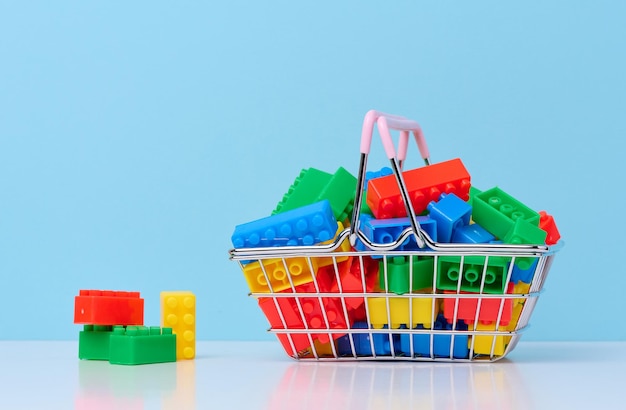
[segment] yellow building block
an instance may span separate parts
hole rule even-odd
[[[513,301],[513,307],[511,319],[505,330],[514,331],[519,321],[524,304],[527,299],[525,298],[514,298]],[[528,294],[530,291],[530,284],[522,282],[518,282],[518,283],[514,285],[513,294]]]
[[[252,293],[270,293],[270,289],[268,285],[268,278],[273,292],[279,292],[291,288],[285,264],[289,272],[294,286],[312,282],[313,274],[305,257],[285,258],[285,263],[279,258],[275,258],[259,261],[244,265],[243,270],[244,276]],[[311,263],[314,272],[318,269],[317,258],[311,258]]]
[[[278,292],[292,288],[285,267],[285,263],[289,272],[294,286],[305,284],[313,281],[313,273],[321,267],[332,265],[333,261],[332,257],[310,257],[313,272],[312,272],[306,257],[285,258],[284,264],[280,257],[253,262],[243,266],[243,270],[244,276],[252,293],[270,293],[270,289],[268,285],[268,277],[273,292]],[[345,252],[350,251],[350,247],[349,240],[346,238],[335,252]],[[349,256],[341,256],[336,258],[338,263],[347,260]],[[338,228],[336,235],[343,231],[343,225],[338,222]],[[263,273],[263,267],[267,276]],[[328,244],[332,241],[323,242]]]
[[[334,357],[333,346],[334,340],[328,341],[330,342],[323,343],[316,339],[313,347],[318,357],[323,358]],[[307,350],[312,350],[312,347]],[[310,354],[313,355],[312,351]]]
[[[439,302],[435,300],[433,313],[433,298],[429,297],[421,298],[393,297],[388,297],[389,305],[389,316],[387,308],[387,298],[383,297],[368,297],[367,301],[370,323],[374,328],[382,328],[386,325],[390,328],[398,328],[403,324],[410,328],[415,328],[418,324],[422,324],[426,328],[431,328],[433,319],[436,318],[439,311]],[[390,317],[391,323],[388,322]]]
[[[509,323],[506,327],[507,332],[508,331],[515,331],[520,318],[524,304],[523,302],[521,303],[515,303],[513,306],[512,314],[511,319]]]
[[[511,339],[511,336],[478,335],[473,335],[468,342],[470,349],[472,346],[472,339],[473,343],[474,354],[478,354],[491,355],[493,346],[493,356],[503,356],[507,346]],[[479,322],[476,326],[476,331],[495,331],[495,323],[483,324]],[[506,329],[504,326],[500,326],[498,331],[505,331]],[[472,330],[471,326],[469,330]],[[495,339],[495,345],[494,342],[494,337]]]
[[[523,282],[519,282],[514,285],[512,294],[528,294],[530,291],[530,284]]]
[[[196,350],[196,328],[195,324],[196,320],[196,299],[194,294],[189,291],[164,291],[160,293],[161,305],[161,323],[163,327],[171,327],[176,337],[176,354],[177,360],[184,359],[194,359]]]
[[[333,264],[333,257],[320,257],[316,259],[319,267],[323,267],[328,266]],[[348,238],[347,236],[340,245],[341,246],[334,251],[336,252],[348,252],[352,249]],[[342,222],[338,222],[338,228],[334,239],[323,243],[326,244],[333,243],[335,239],[344,229]],[[348,256],[336,256],[337,263],[342,262],[348,259]]]

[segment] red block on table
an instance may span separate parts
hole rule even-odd
[[[548,214],[544,211],[539,211],[540,218],[539,227],[547,233],[546,244],[548,245],[552,245],[557,243],[561,236],[559,231],[554,220],[553,216]]]
[[[499,323],[502,327],[508,325],[512,316],[512,304],[514,299],[508,298],[486,298],[482,298],[478,320],[480,323],[487,324],[494,323],[498,319],[498,315],[501,303],[504,300],[502,312]],[[462,320],[469,325],[473,325],[476,315],[476,311],[478,307],[478,298],[445,298],[443,304],[444,317],[451,323],[454,318],[454,314],[455,304],[458,302],[457,320]],[[513,283],[508,284],[507,293],[513,293]],[[456,292],[447,291],[443,294],[450,294]],[[461,293],[466,294],[466,292]]]
[[[403,172],[403,178],[407,188],[410,199],[416,214],[423,212],[431,201],[437,201],[442,193],[453,193],[465,201],[469,200],[470,175],[459,158]],[[400,191],[394,174],[369,180],[366,199],[368,205],[376,218],[383,219],[407,216],[405,206],[401,198]]]
[[[79,295],[75,297],[75,301],[74,324],[81,324],[106,325],[143,325],[144,321],[144,299],[140,297],[140,293],[136,292],[101,290],[80,290]]]

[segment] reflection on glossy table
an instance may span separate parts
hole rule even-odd
[[[393,409],[408,408],[487,409],[623,408],[624,373],[626,369],[626,342],[604,343],[551,343],[521,342],[507,358],[495,363],[328,362],[294,361],[285,355],[277,342],[199,342],[197,360],[152,365],[132,366],[111,365],[107,362],[77,360],[77,342],[0,341],[0,408],[149,409],[228,408],[275,409]]]

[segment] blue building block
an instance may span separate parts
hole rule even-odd
[[[459,359],[467,359],[469,356],[469,346],[468,348],[469,335],[436,334],[432,336],[433,340],[433,353],[434,357],[450,357],[452,340],[454,340],[454,345],[452,348],[452,357]],[[431,335],[426,333],[412,335],[404,334],[400,334],[400,352],[408,356],[411,354],[410,337],[413,337],[413,352],[414,356],[420,356],[431,357]],[[452,330],[452,325],[446,321],[443,315],[439,315],[434,325],[434,330]],[[468,326],[462,321],[458,321],[455,330],[467,330]],[[422,325],[418,325],[415,329],[424,329]]]
[[[520,283],[518,282],[530,283],[533,279],[536,267],[537,267],[538,259],[534,259],[529,268],[527,269],[523,269],[518,266],[518,264],[515,264],[511,273],[511,281],[515,284]]]
[[[447,194],[442,194],[437,202],[430,202],[427,208],[430,218],[437,220],[437,232],[438,242],[447,243],[451,241],[453,233],[456,229],[469,224],[470,219],[472,212],[472,207],[467,203],[453,193]]]
[[[360,219],[360,229],[371,242],[385,244],[394,242],[399,237],[403,230],[411,226],[409,217],[385,219],[376,219],[369,215],[362,215]],[[419,222],[421,229],[425,231],[434,241],[437,241],[437,225],[436,221],[427,216],[417,216],[417,221]],[[393,251],[411,251],[420,250],[412,234],[406,241]],[[357,251],[364,251],[369,250],[363,242],[359,240],[356,244]],[[380,258],[383,256],[371,256],[374,258]]]
[[[233,246],[239,248],[306,245],[311,245],[332,239],[336,233],[338,225],[329,201],[324,200],[316,203],[236,226],[231,238]]]
[[[354,348],[354,352],[358,356],[373,356],[372,351],[372,345],[369,333],[345,335],[337,339],[337,351],[339,356],[352,356],[353,354],[350,342],[350,337],[353,337]],[[377,356],[389,356],[392,354],[391,350],[390,335],[387,333],[378,333],[372,332],[371,336],[374,347],[374,351]],[[397,356],[400,352],[400,334],[391,334],[391,341],[394,347],[394,351]],[[355,322],[352,329],[368,329],[367,323],[363,322]]]
[[[491,243],[496,240],[495,236],[490,233],[478,224],[474,223],[469,225],[460,226],[453,231],[451,242],[454,243]]]
[[[393,170],[391,168],[387,167],[383,167],[379,170],[375,171],[367,171],[365,175],[364,188],[364,190],[367,190],[367,188],[369,180],[393,174]]]

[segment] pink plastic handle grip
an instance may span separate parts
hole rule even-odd
[[[409,136],[409,132],[413,133],[421,155],[424,160],[429,159],[429,151],[420,125],[416,122],[400,116],[382,113],[374,110],[369,110],[365,116],[362,130],[360,150],[362,154],[369,154],[373,132],[374,123],[377,124],[379,132],[386,154],[389,159],[396,157],[396,152],[391,138],[390,129],[400,130],[400,138],[398,146],[398,159],[403,161],[406,157]]]

